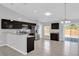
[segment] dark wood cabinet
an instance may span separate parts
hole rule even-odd
[[[31,24],[28,24],[28,29],[31,29]]]
[[[6,26],[9,25],[10,21],[11,20],[8,20],[2,19],[1,22],[1,28],[4,29],[8,28],[10,26]]]
[[[29,52],[33,50],[34,50],[34,43],[35,37],[28,37],[27,40],[27,52]]]
[[[52,23],[51,25],[51,29],[59,29],[59,23]]]
[[[59,41],[59,33],[51,33],[50,36],[51,41],[52,40]]]
[[[28,27],[28,29],[32,29],[32,26],[36,26],[36,24],[35,23],[31,23],[18,21],[13,20],[13,21],[6,19],[1,19],[1,28],[4,29],[22,29],[23,26],[21,25],[28,25],[27,29]]]
[[[21,23],[17,21],[13,21],[4,19],[2,19],[1,24],[1,28],[4,29],[22,29],[22,24]]]
[[[13,29],[22,29],[22,24],[21,23],[17,21],[13,21],[12,24],[13,22]]]

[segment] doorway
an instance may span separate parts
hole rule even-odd
[[[44,26],[43,30],[44,32],[44,39],[50,39],[50,26]]]
[[[71,24],[65,24],[64,27],[64,40],[67,41],[74,42],[78,42],[79,40],[79,24],[72,23],[74,24],[69,23]]]

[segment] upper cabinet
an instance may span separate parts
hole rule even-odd
[[[6,19],[1,19],[1,28],[4,29],[22,29],[24,27],[27,27],[27,29],[32,29],[32,25],[33,26],[37,25],[35,23],[31,23],[18,21],[13,20],[13,21]],[[26,26],[26,25],[27,25],[28,26]]]
[[[4,29],[8,29],[13,28],[12,22],[9,20],[2,19],[1,22],[1,28]]]
[[[59,23],[52,23],[51,25],[51,29],[59,29]]]
[[[2,19],[1,22],[1,28],[4,29],[21,29],[22,27],[21,28],[21,23],[16,21],[6,20],[8,19]]]
[[[13,27],[13,29],[22,29],[22,24],[20,22],[16,21],[12,21]]]

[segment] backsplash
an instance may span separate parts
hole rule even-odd
[[[55,29],[52,29],[50,33],[59,33],[59,30]]]

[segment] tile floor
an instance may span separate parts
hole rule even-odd
[[[62,42],[49,40],[45,40],[41,39],[42,40],[36,40],[35,43],[35,49],[36,50],[32,51],[25,56],[78,56],[79,54],[79,43],[75,42],[67,42],[69,41]],[[1,48],[0,46],[0,56],[24,56],[24,55],[20,53],[15,50],[11,49],[11,48],[6,46],[2,46]]]

